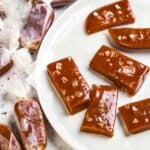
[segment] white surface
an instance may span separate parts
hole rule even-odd
[[[26,19],[26,17],[27,17],[31,7],[30,3],[25,2],[27,1],[19,0],[0,0],[1,7],[3,8],[6,13],[6,15],[7,17],[3,20],[0,19],[1,24],[0,29],[0,44],[5,44],[9,49],[10,50],[14,50],[14,51],[18,48],[19,44],[18,40],[19,36],[20,30]]]
[[[72,116],[67,115],[61,102],[52,88],[49,83],[46,71],[46,65],[51,62],[58,59],[68,56],[72,56],[78,65],[81,72],[90,85],[94,83],[99,84],[109,84],[88,69],[89,62],[99,47],[103,44],[110,45],[107,39],[107,31],[105,31],[88,36],[84,33],[84,22],[86,17],[90,11],[98,7],[113,1],[109,0],[81,0],[68,9],[58,20],[52,27],[49,31],[44,40],[40,49],[39,55],[38,57],[36,73],[37,89],[41,104],[48,119],[56,130],[60,135],[73,149],[80,150],[85,150],[83,149],[92,150],[96,150],[103,149],[108,150],[112,149],[117,150],[148,150],[150,146],[149,137],[150,139],[150,132],[148,131],[127,137],[125,136],[122,128],[117,117],[115,128],[115,134],[113,138],[109,138],[98,135],[85,133],[79,131],[82,120],[84,116],[84,111]],[[150,3],[146,0],[140,1],[131,0],[131,4],[136,18],[136,23],[128,26],[147,27],[150,23],[150,18],[149,7]],[[140,91],[133,97],[129,97],[121,91],[119,94],[118,106],[131,102],[149,97],[150,80],[150,76],[148,76]],[[150,52],[146,51],[140,52],[136,51],[133,53],[128,51],[128,55],[148,65],[150,64]]]
[[[34,98],[32,97],[37,98],[37,95],[35,90],[27,81],[27,79],[34,69],[34,61],[36,61],[32,58],[30,53],[26,48],[18,49],[18,40],[20,29],[26,20],[26,16],[27,17],[31,7],[29,3],[28,3],[24,0],[0,0],[0,8],[2,3],[5,11],[6,9],[7,17],[3,22],[0,18],[0,44],[4,44],[9,50],[8,51],[14,56],[12,56],[14,63],[13,67],[5,74],[4,75],[0,77],[0,123],[4,123],[10,126],[14,130],[14,134],[17,135],[16,130],[13,107],[16,100],[17,99],[21,97]],[[48,137],[48,143],[47,150],[66,150],[67,148],[66,144],[60,138],[49,124],[50,123],[46,122],[48,131],[47,133]],[[55,11],[55,18],[56,20],[60,13],[61,15],[65,8],[62,8],[62,9]],[[0,50],[0,54],[5,54],[4,51]]]
[[[33,60],[30,54],[26,48],[18,49],[18,40],[20,29],[25,19],[28,14],[30,7],[25,1],[15,0],[14,1],[10,0],[0,0],[0,7],[2,7],[6,13],[7,17],[3,20],[0,19],[1,23],[0,32],[0,46],[1,44],[8,48],[8,51],[5,47],[6,50],[1,49],[1,55],[5,55],[8,53],[12,54],[12,58],[14,62],[14,64],[12,68],[6,73],[2,76],[0,78],[0,122],[10,125],[11,124],[9,123],[14,121],[13,114],[13,106],[15,102],[16,98],[23,97],[33,97],[36,95],[34,90],[33,89],[30,85],[26,83],[26,79],[31,72],[33,68],[32,66],[33,62]],[[5,116],[3,113],[6,112]],[[22,15],[17,15],[20,14]]]

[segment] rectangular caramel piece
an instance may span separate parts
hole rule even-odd
[[[49,64],[47,67],[48,74],[52,81],[62,98],[64,103],[67,108],[68,112],[71,114],[73,114],[82,110],[87,107],[90,98],[89,97],[90,90],[89,86],[79,71],[78,68],[75,63],[71,57],[66,57],[68,58],[65,58]]]
[[[21,137],[24,145],[24,148],[27,150],[34,150],[32,149],[39,150],[45,150],[47,145],[47,138],[46,129],[44,121],[44,119],[40,106],[38,102],[34,100],[30,100],[26,99],[28,100],[20,100],[15,104],[14,108],[16,119]]]
[[[118,90],[116,87],[112,86],[101,86],[93,85],[92,95],[90,96],[92,97],[87,111],[81,127],[81,131],[91,132],[99,134],[102,134],[106,136],[112,137],[114,132],[114,126],[116,118],[116,111],[118,95]]]
[[[118,87],[122,88],[130,95],[135,95],[136,93],[140,88],[143,83],[144,79],[146,75],[149,71],[149,68],[141,63],[125,55],[119,51],[113,48],[108,47],[104,45],[97,51],[97,52],[90,64],[90,68],[101,74],[115,83]]]
[[[128,135],[131,134],[137,133],[145,130],[150,129],[150,98],[147,99],[135,102],[128,104],[125,105],[120,107],[119,110],[119,115],[123,124],[125,131]]]
[[[107,29],[114,26],[117,26],[125,24],[133,23],[135,20],[135,18],[133,14],[132,9],[130,5],[128,0],[119,0],[121,1],[114,2],[96,9],[91,12],[88,16],[86,20],[85,27],[87,33],[90,34]]]

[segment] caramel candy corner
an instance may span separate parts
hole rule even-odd
[[[21,148],[19,143],[13,133],[9,127],[3,124],[0,124],[0,150],[21,150]]]
[[[147,99],[146,99],[139,101],[124,105],[124,106],[119,107],[119,116],[123,126],[124,130],[127,135],[138,133],[143,131],[146,130],[150,129],[150,98],[149,98]]]
[[[101,74],[116,84],[119,88],[123,88],[125,92],[126,92],[131,96],[136,94],[142,85],[146,76],[147,75],[149,71],[149,67],[127,56],[118,50],[111,48],[107,46],[103,45],[97,52],[93,58],[90,63],[90,68],[91,68],[95,71]]]
[[[128,1],[129,0],[120,0],[120,1],[110,4],[104,6],[92,11],[88,16],[86,19],[85,25],[85,29],[87,34],[91,34],[111,27],[126,24],[133,23],[135,20],[132,10]]]
[[[46,129],[43,116],[39,103],[35,100],[27,99],[28,100],[23,99],[25,100],[20,100],[15,104],[14,108],[16,119],[18,126],[19,131],[25,148],[28,150],[32,149],[45,150],[45,149],[47,145],[47,140]]]
[[[116,111],[118,96],[118,88],[117,88],[113,86],[104,86],[93,85],[93,87],[91,97],[91,101],[85,114],[85,116],[82,125],[80,129],[82,131],[93,133],[101,134],[110,137],[112,137],[114,133],[114,126],[116,118]]]
[[[65,107],[69,114],[74,114],[84,109],[88,106],[90,98],[90,88],[89,86],[82,75],[81,74],[77,66],[72,58],[73,57],[67,57],[60,60],[58,60],[47,65],[47,70],[49,77],[52,81],[56,89],[60,95],[64,105],[65,103]]]

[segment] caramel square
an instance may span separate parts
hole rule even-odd
[[[66,107],[69,113],[72,114],[76,113],[84,109],[88,106],[90,98],[90,88],[89,86],[79,71],[79,70],[73,59],[71,57],[67,57],[49,64],[47,67],[47,70],[50,78],[55,86],[57,90],[61,96]]]
[[[116,111],[118,95],[118,90],[116,87],[112,86],[101,86],[93,85],[93,88],[91,96],[91,101],[87,110],[81,127],[81,131],[91,132],[99,134],[102,134],[109,137],[112,137],[114,133],[114,126],[116,118]]]

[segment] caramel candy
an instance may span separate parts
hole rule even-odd
[[[24,146],[26,150],[34,150],[32,149],[41,150],[45,150],[47,143],[47,139],[46,130],[44,122],[44,120],[41,109],[37,101],[33,100],[23,100],[19,101],[15,104],[14,109],[18,126],[20,133],[21,136],[23,141]]]
[[[53,0],[51,1],[51,5],[53,8],[57,8],[65,6],[70,4],[76,1],[77,0]]]
[[[143,100],[136,102],[135,102],[128,104],[125,105],[120,107],[119,110],[119,114],[124,127],[125,131],[128,135],[130,134],[134,134],[145,130],[150,129],[150,98]]]
[[[125,55],[119,51],[113,48],[108,47],[104,45],[98,50],[98,51],[92,60],[90,64],[90,67],[97,72],[101,74],[115,83],[118,87],[122,88],[130,95],[135,95],[140,88],[143,83],[144,79],[146,75],[149,71],[149,68],[143,64]]]
[[[3,124],[0,124],[0,150],[21,150],[20,144],[19,143],[15,137],[13,133],[9,127]]]
[[[86,26],[85,24],[86,31],[89,35],[90,34],[109,28],[113,26],[123,25],[124,24],[133,23],[135,20],[130,6],[128,0],[123,0],[116,2],[102,7],[95,10],[91,12],[88,16],[86,20]]]
[[[62,98],[69,113],[72,114],[76,113],[86,108],[89,102],[90,96],[89,97],[90,90],[89,86],[79,71],[74,61],[71,57],[66,57],[68,58],[65,58],[49,64],[47,67],[48,74],[52,81]]]
[[[52,8],[45,3],[39,2],[35,3],[32,8],[27,19],[26,23],[21,30],[20,37],[20,44],[22,47],[26,47],[32,50],[37,50],[39,47],[45,34],[49,28],[53,21],[54,16],[54,12]]]
[[[110,29],[109,32],[110,35],[115,42],[120,45],[127,48],[134,48],[138,49],[143,48],[143,49],[148,48],[150,48],[150,28],[118,28],[114,29]]]
[[[114,132],[114,126],[116,118],[116,111],[118,95],[118,91],[116,87],[112,86],[98,86],[94,85],[93,88],[91,101],[88,108],[83,122],[81,128],[82,131],[92,132],[105,135],[106,136],[112,137]]]
[[[1,76],[9,70],[13,65],[13,60],[12,60],[10,52],[4,47],[0,45],[0,76]]]

